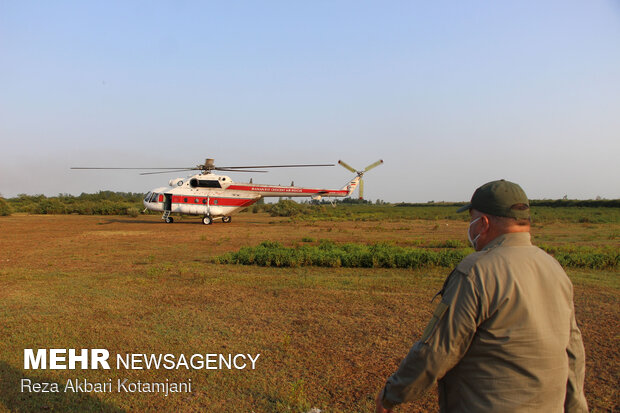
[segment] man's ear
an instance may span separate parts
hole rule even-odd
[[[484,215],[482,215],[480,219],[480,222],[482,226],[480,233],[485,233],[489,231],[490,227],[490,220],[488,216]]]

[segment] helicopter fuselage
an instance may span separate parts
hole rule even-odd
[[[307,188],[292,186],[268,185],[248,183],[235,183],[227,176],[208,173],[206,174],[197,174],[185,179],[179,178],[171,180],[168,187],[162,187],[154,189],[147,194],[143,201],[145,208],[149,210],[163,212],[166,222],[172,221],[169,217],[170,213],[177,213],[191,215],[201,215],[208,219],[205,223],[209,223],[216,218],[223,218],[223,222],[229,222],[231,216],[241,211],[264,197],[311,197],[316,200],[325,197],[346,197],[355,189],[360,177],[356,177],[344,187],[338,190]]]

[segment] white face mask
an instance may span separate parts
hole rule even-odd
[[[471,227],[476,221],[480,220],[481,217],[479,217],[474,220],[470,222],[467,233],[469,242],[474,247],[472,248],[476,249],[476,243],[481,234],[479,234],[474,238],[472,239],[470,232]]]

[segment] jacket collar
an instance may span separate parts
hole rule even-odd
[[[531,246],[531,236],[529,232],[514,232],[500,235],[487,244],[482,250],[483,251],[499,246]]]

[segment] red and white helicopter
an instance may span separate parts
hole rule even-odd
[[[212,224],[214,220],[219,219],[225,223],[231,222],[231,217],[264,197],[310,197],[315,200],[319,200],[324,197],[347,197],[360,185],[360,199],[363,195],[363,184],[362,177],[365,172],[383,163],[383,159],[375,162],[361,171],[357,171],[342,161],[338,162],[344,167],[358,175],[340,189],[323,189],[261,184],[247,183],[236,183],[228,176],[216,174],[212,171],[249,172],[267,172],[257,169],[300,167],[333,166],[333,164],[245,166],[238,166],[216,167],[213,159],[208,158],[204,164],[189,168],[106,168],[74,167],[70,169],[171,169],[164,171],[142,173],[142,175],[197,170],[201,172],[186,178],[177,178],[169,181],[169,186],[156,188],[148,192],[143,201],[146,209],[163,213],[162,218],[166,223],[173,223],[173,217],[169,216],[173,213],[202,216],[202,222],[206,225]]]

